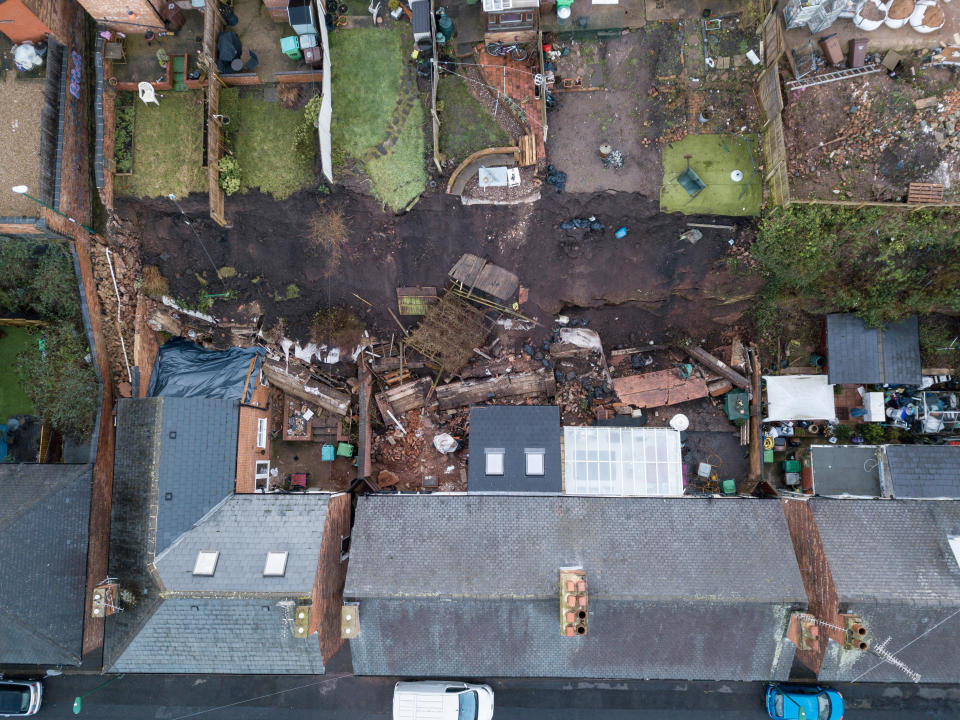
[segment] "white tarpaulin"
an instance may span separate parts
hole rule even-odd
[[[786,376],[765,376],[768,416],[763,421],[817,420],[836,421],[834,386],[829,383],[826,375],[788,375]]]
[[[327,30],[322,2],[317,4],[322,15],[319,22],[323,54],[322,69],[323,73],[321,106],[318,121],[318,133],[322,170],[329,183],[333,183],[332,173],[331,136],[332,105],[331,96],[330,54]]]

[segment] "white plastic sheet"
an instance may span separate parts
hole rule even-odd
[[[836,422],[834,386],[829,383],[826,375],[788,375],[786,376],[765,376],[768,414],[764,421],[821,420]]]
[[[322,170],[329,183],[333,183],[332,170],[332,152],[331,129],[332,115],[330,51],[328,39],[328,34],[322,6],[318,4],[321,14],[319,25],[323,52],[322,71],[323,69],[321,106],[318,121],[318,133]]]

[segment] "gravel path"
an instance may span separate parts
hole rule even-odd
[[[34,194],[39,190],[40,168],[40,118],[44,101],[44,86],[42,80],[19,81],[15,79],[16,72],[11,70],[6,73],[6,79],[0,82],[0,146],[5,149],[3,161],[0,166],[0,215],[37,216],[39,207],[29,199],[15,195],[8,190],[13,186],[23,184],[29,186]]]

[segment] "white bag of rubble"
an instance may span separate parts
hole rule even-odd
[[[583,348],[595,350],[602,352],[602,345],[600,337],[594,330],[583,328],[561,328],[559,331],[559,338],[561,343],[568,343]]]
[[[456,451],[458,447],[458,441],[449,434],[445,433],[442,433],[435,436],[433,440],[434,447],[441,453],[448,454]]]

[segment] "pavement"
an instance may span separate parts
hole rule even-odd
[[[186,720],[193,717],[208,720],[308,720],[370,720],[390,718],[392,691],[396,678],[360,677],[335,673],[327,676],[222,676],[126,675],[84,698],[81,714],[104,720]],[[490,682],[495,691],[495,720],[724,720],[749,720],[767,717],[762,702],[764,683],[653,681],[583,681],[552,679],[507,679]],[[904,685],[857,684],[837,687],[847,700],[846,720],[911,720],[915,718],[960,718],[960,686]],[[75,696],[89,692],[105,681],[101,675],[76,674],[47,678],[41,718],[70,718]]]

